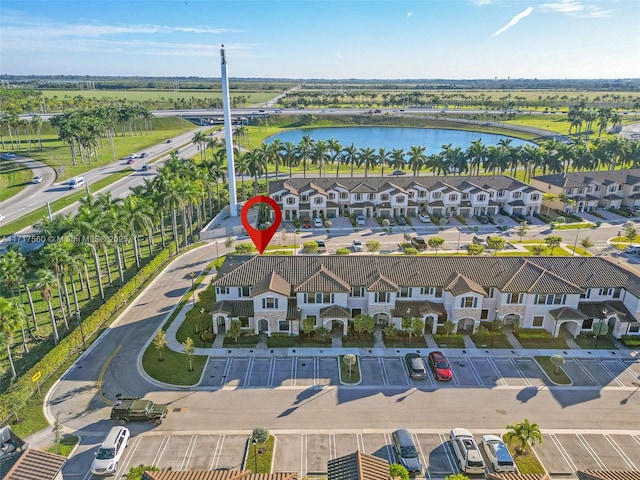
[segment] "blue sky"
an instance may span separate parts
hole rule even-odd
[[[219,45],[226,44],[230,77],[407,79],[426,78],[470,79],[485,78],[640,78],[640,0],[341,0],[270,0],[254,1],[234,0],[66,1],[2,0],[0,7],[0,74],[144,75],[220,77]]]

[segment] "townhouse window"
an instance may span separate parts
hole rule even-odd
[[[408,287],[401,287],[399,295],[402,298],[409,298],[410,296],[410,288]]]
[[[504,198],[505,196],[505,192],[504,190],[501,190],[497,191],[497,197],[500,198]]]
[[[593,325],[593,319],[591,318],[583,320],[583,321],[581,329],[584,330],[588,330],[592,329]]]
[[[426,290],[425,287],[420,287],[419,292],[420,295],[425,295]]]
[[[369,199],[370,201],[374,201],[376,196],[376,194],[372,193],[369,194]]]
[[[604,296],[605,294],[605,290],[604,288],[600,288],[599,290],[599,294],[600,296]]]
[[[488,318],[488,314],[489,310],[487,309],[482,309],[480,319],[483,320],[487,320]]]
[[[628,331],[628,333],[639,333],[640,331],[640,325],[630,325]]]
[[[587,193],[591,193],[592,191],[592,187],[590,186],[588,186],[586,190]]]
[[[614,193],[616,191],[616,187],[615,186],[611,186],[610,188],[609,186],[608,192],[610,193]]]
[[[489,193],[489,198],[491,199],[495,198],[495,191],[494,193],[493,191]]]
[[[594,188],[594,192],[599,192],[600,190],[600,185],[595,185]]]
[[[462,297],[460,307],[463,308],[476,308],[477,306],[477,297]]]
[[[358,193],[356,193],[355,196],[355,200],[357,201],[361,201],[362,199],[362,194]]]
[[[622,185],[619,185],[617,189],[619,191],[621,191],[623,189]]]
[[[531,201],[538,201],[540,197],[539,194],[532,194],[530,197]]]
[[[573,195],[573,188],[568,188],[570,189],[567,189],[566,193],[568,196]]]
[[[495,289],[494,287],[490,287],[489,290],[489,295],[488,293],[489,298],[494,298],[495,293]]]
[[[522,192],[513,192],[512,197],[512,198],[517,199],[523,198],[522,197]]]
[[[228,295],[229,293],[229,287],[216,287],[216,294],[219,295]]]
[[[414,199],[415,197],[415,192],[411,191],[408,193],[408,197],[411,199]]]
[[[364,287],[362,286],[353,286],[355,287],[351,287],[351,292],[350,296],[353,297],[364,297]]]
[[[341,192],[340,195],[340,199],[346,200],[347,198],[348,200],[348,193],[346,192]]]
[[[535,299],[535,303],[538,305],[542,305],[546,304],[546,295],[537,294]]]
[[[328,195],[328,199],[331,200],[335,200],[335,193],[329,193]]]
[[[389,195],[387,194],[381,194],[380,199],[381,197],[381,201],[389,201]]]
[[[314,204],[319,205],[323,204],[323,198],[321,197],[314,197]]]
[[[426,196],[427,192],[422,190],[418,192],[418,197],[421,198],[427,197]]]
[[[526,294],[519,292],[521,293],[509,293],[507,294],[506,303],[509,304],[523,304],[524,302],[524,295]]]
[[[480,202],[485,202],[487,198],[486,195],[487,194],[481,194],[477,196],[477,201]]]
[[[432,198],[435,200],[437,200],[441,199],[442,195],[441,192],[433,192],[432,194]]]
[[[290,328],[290,322],[285,320],[279,320],[278,325],[278,331],[283,332],[288,332]]]
[[[239,320],[241,325],[241,328],[248,328],[249,326],[249,317],[243,316],[238,317]]]
[[[637,185],[633,187],[632,190],[635,193],[639,191],[640,191],[640,186]]]
[[[532,323],[532,327],[543,327],[544,321],[544,316],[534,316],[533,319]]]
[[[241,286],[243,287],[238,287],[238,296],[241,297],[249,297],[251,294],[251,287],[249,286]]]
[[[450,194],[448,198],[449,200],[449,201],[453,202],[458,201],[458,194]]]
[[[590,298],[591,289],[587,288],[585,293],[582,293],[580,296],[581,299],[586,299]]]
[[[546,297],[546,305],[557,305],[564,304],[566,295],[562,295],[548,294]]]
[[[461,197],[461,200],[466,201],[468,201],[470,198],[470,194],[468,193],[463,193]]]
[[[277,309],[278,307],[278,299],[273,297],[267,297],[262,299],[262,308],[265,309]]]
[[[333,301],[333,294],[325,292],[317,292],[315,295],[315,303],[332,303]]]
[[[390,292],[374,292],[374,303],[389,303],[390,301]]]
[[[578,195],[582,195],[584,192],[584,188],[579,188],[578,191]]]
[[[403,203],[405,202],[405,198],[404,195],[397,195],[396,198],[396,202],[399,203]]]
[[[287,197],[286,202],[287,205],[295,205],[296,201],[295,197]]]
[[[438,298],[442,297],[443,293],[443,291],[442,287],[435,287],[434,297]]]
[[[304,202],[308,202],[309,200],[309,199],[308,195],[302,195],[301,197],[301,201]]]
[[[612,298],[617,299],[621,298],[622,290],[622,288],[618,287],[613,289],[613,293]]]
[[[281,199],[282,198],[278,195],[274,195],[273,198],[274,201],[278,203],[280,203]]]

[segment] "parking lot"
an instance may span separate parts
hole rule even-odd
[[[448,356],[454,376],[452,382],[436,382],[430,374],[425,380],[411,380],[402,355],[392,356],[359,356],[362,381],[360,385],[370,387],[404,388],[411,387],[422,389],[466,387],[540,387],[553,385],[532,357],[486,357]],[[248,357],[211,357],[204,372],[200,386],[216,388],[229,387],[301,387],[339,385],[338,357],[306,356],[296,357],[286,356]],[[579,359],[567,359],[563,368],[573,382],[573,386],[598,388],[607,387],[634,387],[640,378],[640,361],[625,359],[610,359],[583,358]],[[421,353],[426,361],[426,351]]]
[[[248,436],[243,434],[165,435],[151,433],[133,437],[119,466],[115,480],[123,479],[130,467],[142,464],[153,464],[164,469],[180,470],[241,469]],[[542,443],[533,447],[551,476],[571,476],[576,470],[601,469],[632,471],[640,467],[640,436],[616,434],[609,435],[591,434],[552,434],[545,434]],[[393,462],[394,458],[391,446],[391,431],[291,433],[275,433],[277,437],[273,471],[286,471],[297,472],[301,475],[326,475],[328,460],[359,450]],[[451,445],[447,442],[448,432],[414,431],[413,436],[425,470],[424,478],[442,478],[459,471]],[[473,432],[479,443],[483,434],[497,432]],[[76,475],[81,478],[81,472],[73,473],[65,470],[65,475]],[[251,469],[253,458],[248,458],[246,468]],[[85,474],[84,479],[92,478],[90,474]]]

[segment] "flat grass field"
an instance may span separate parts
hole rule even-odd
[[[3,201],[18,193],[20,191],[33,179],[33,172],[29,169],[18,164],[7,160],[0,162],[0,201]]]

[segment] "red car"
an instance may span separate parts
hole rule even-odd
[[[437,381],[450,381],[452,378],[452,372],[448,361],[442,353],[438,351],[434,351],[429,353],[428,358],[428,363]]]
[[[302,220],[302,227],[305,228],[312,228],[312,226],[311,219],[308,217],[303,217]]]

